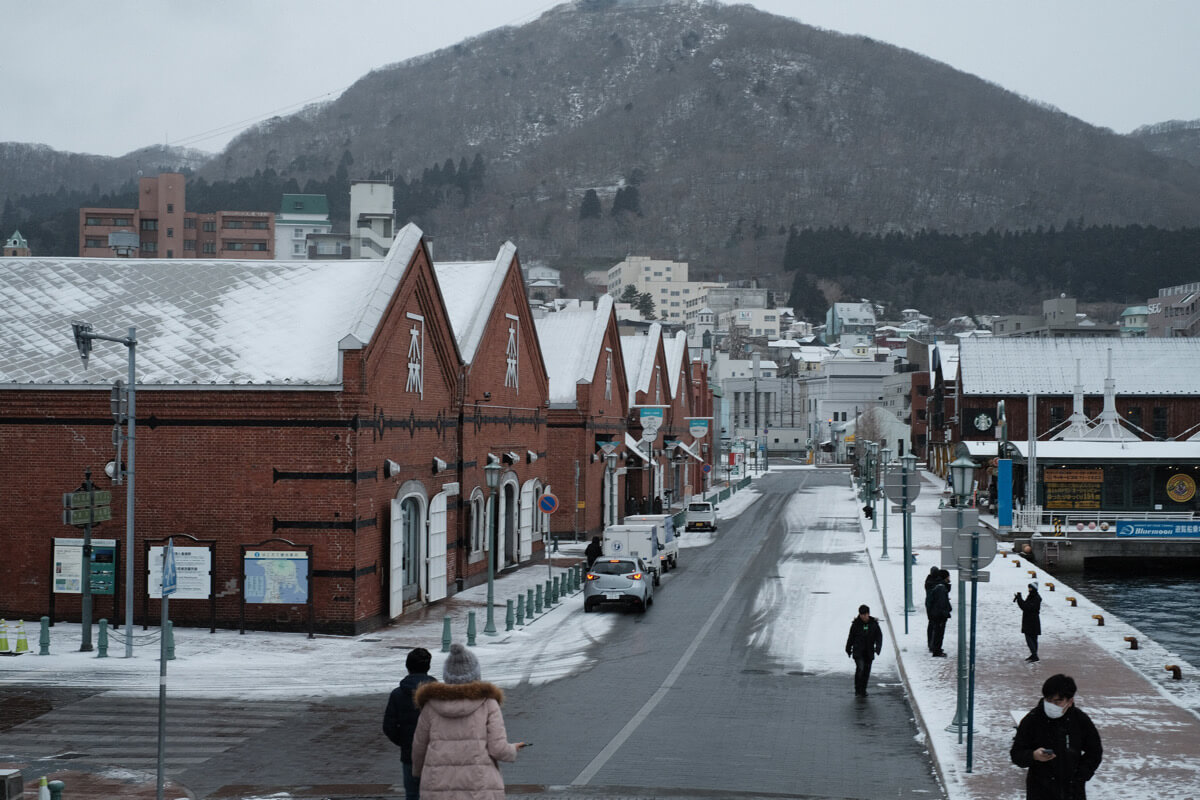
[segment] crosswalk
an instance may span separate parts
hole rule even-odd
[[[158,741],[158,696],[131,696],[111,692],[93,695],[71,704],[58,707],[36,718],[0,731],[0,754],[25,758],[31,761],[84,762],[138,769],[153,769],[157,763]],[[201,764],[309,709],[311,704],[300,701],[243,701],[208,698],[169,698],[166,713],[165,762],[168,769],[184,769]]]

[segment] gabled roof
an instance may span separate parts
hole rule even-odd
[[[645,394],[649,394],[651,388],[654,369],[662,329],[660,323],[651,323],[646,336],[634,335],[621,336],[621,343],[627,378],[630,406],[636,404],[636,393],[640,391]]]
[[[613,299],[607,294],[601,296],[594,308],[568,308],[534,320],[549,378],[549,401],[554,404],[573,404],[577,401],[576,386],[582,383],[590,383],[602,354],[604,338],[613,310]]]
[[[6,246],[10,247],[23,248],[28,246],[27,240],[22,235],[19,230],[15,230],[6,242]]]
[[[471,364],[474,358],[508,270],[516,254],[516,245],[507,240],[501,247],[496,258],[489,262],[454,262],[436,263],[434,267],[450,320],[464,363]]]
[[[664,339],[664,347],[666,359],[670,395],[673,400],[677,398],[680,373],[687,353],[687,333],[679,330],[674,337]]]
[[[1198,338],[1029,338],[990,337],[961,339],[959,369],[962,389],[965,394],[1026,394],[1071,395],[1076,382],[1076,361],[1080,362],[1084,394],[1103,395],[1108,353],[1112,351],[1112,369],[1117,395],[1200,395],[1200,342]]]
[[[339,385],[342,349],[368,344],[420,243],[421,231],[411,224],[401,230],[384,259],[318,262],[145,259],[33,258],[0,260],[0,327],[7,339],[0,351],[0,386],[27,388],[31,385],[105,386],[126,375],[127,349],[118,343],[95,342],[85,372],[72,337],[72,320],[88,321],[98,334],[125,337],[130,326],[137,327],[136,365],[139,383],[153,385]]]

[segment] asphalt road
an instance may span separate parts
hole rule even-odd
[[[797,491],[802,494],[800,526],[793,518],[791,535],[803,534],[802,564],[855,558],[855,552],[837,550],[857,525],[844,471],[808,470],[771,474],[755,482],[764,496],[733,523],[725,523],[712,546],[682,549],[679,569],[665,575],[652,608],[644,615],[614,609],[600,612],[620,616],[610,637],[593,645],[594,665],[585,671],[542,686],[519,685],[506,690],[505,714],[510,740],[535,743],[504,769],[509,796],[535,798],[838,798],[943,797],[897,676],[876,668],[868,700],[853,697],[852,675],[807,674],[781,666],[762,648],[749,644],[765,622],[754,601],[764,583],[781,581],[779,566],[788,532],[782,511]],[[186,714],[174,714],[168,734],[168,763],[188,766],[172,776],[203,798],[264,796],[268,787],[298,797],[379,798],[401,796],[398,753],[378,732],[385,697],[372,696],[252,703],[197,702]],[[128,741],[154,740],[137,732],[152,721],[153,705],[106,694],[55,697],[51,692],[50,712],[20,727],[21,739],[0,732],[0,754],[18,752],[27,739],[62,742],[58,752],[80,751],[95,759],[103,742],[113,744],[109,763],[145,769],[144,756],[119,755],[123,725],[135,726]],[[840,639],[852,610],[828,623],[828,636]]]

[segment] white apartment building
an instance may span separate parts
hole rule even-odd
[[[392,185],[385,181],[355,181],[351,183],[350,212],[350,230],[351,258],[381,258],[387,254],[394,236],[394,191]]]
[[[717,324],[718,329],[733,332],[735,328],[742,328],[745,335],[755,337],[764,336],[771,340],[780,339],[780,314],[778,309],[770,308],[738,308],[719,314]]]
[[[327,199],[325,195],[303,194],[283,194],[280,208],[275,220],[275,256],[277,260],[308,260],[307,235],[312,234],[328,234],[332,232],[332,223],[330,219]]]
[[[630,256],[608,270],[608,293],[618,300],[623,294],[627,286],[633,286],[638,293],[649,293],[655,305],[655,312],[658,319],[681,325],[685,325],[688,303],[708,287],[721,284],[688,281],[688,263],[654,259],[644,256]]]

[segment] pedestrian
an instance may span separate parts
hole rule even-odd
[[[870,615],[869,607],[865,604],[859,606],[859,613],[854,618],[851,623],[845,649],[848,656],[854,659],[856,665],[855,680],[855,695],[864,697],[868,696],[867,686],[874,657],[880,653],[882,648],[882,632],[877,619]]]
[[[950,572],[936,567],[937,581],[929,590],[926,599],[927,625],[927,636],[930,653],[936,657],[946,657],[943,647],[943,642],[946,625],[952,614],[952,605],[950,599]]]
[[[1026,714],[1019,724],[1010,751],[1011,760],[1017,766],[1028,769],[1026,780],[1026,800],[1086,800],[1086,782],[1091,779],[1102,761],[1102,747],[1099,733],[1087,714],[1075,706],[1076,682],[1070,677],[1060,673],[1047,678],[1042,687],[1042,701]]]
[[[408,674],[390,694],[382,724],[383,733],[396,745],[400,747],[406,800],[419,800],[420,780],[413,775],[412,743],[420,712],[413,702],[414,692],[423,684],[436,680],[428,674],[431,663],[431,654],[427,649],[418,647],[407,653],[406,664]]]
[[[1040,634],[1040,607],[1042,601],[1035,583],[1029,583],[1027,596],[1023,599],[1018,591],[1014,596],[1014,600],[1022,610],[1021,632],[1025,635],[1030,654],[1024,661],[1029,662],[1038,662],[1038,638]]]
[[[590,570],[596,559],[602,555],[603,548],[601,542],[601,536],[594,536],[585,550],[585,554],[587,567]]]
[[[653,500],[652,505],[654,515],[655,514],[663,514],[663,505],[662,498],[656,495]]]
[[[443,683],[427,683],[418,688],[414,697],[415,704],[421,711],[413,741],[413,773],[421,778],[421,795],[424,800],[493,800],[505,797],[504,782],[498,766],[499,761],[515,761],[518,751],[528,745],[524,742],[513,744],[508,741],[500,706],[503,701],[503,693],[500,688],[481,679],[480,664],[474,655],[461,644],[455,643],[451,647],[443,668]]]

